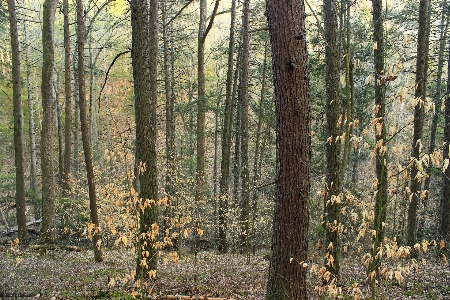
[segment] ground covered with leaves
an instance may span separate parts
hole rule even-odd
[[[181,295],[197,297],[220,297],[228,299],[264,299],[269,262],[266,255],[251,256],[249,263],[245,256],[235,254],[217,255],[212,251],[199,253],[196,260],[192,254],[186,254],[178,260],[164,253],[161,257],[157,278],[145,282],[145,288],[134,276],[135,261],[130,251],[120,250],[104,250],[104,262],[94,263],[92,251],[85,250],[78,252],[61,249],[42,251],[16,247],[12,250],[5,246],[0,253],[0,298],[7,299],[126,299],[141,298],[139,294],[144,293],[148,299],[163,299],[167,295]],[[392,279],[378,281],[377,294],[379,299],[450,299],[450,266],[430,254],[428,259],[415,260],[407,259],[397,262],[396,270],[406,268],[399,278],[397,273],[393,273]],[[363,264],[355,259],[344,259],[341,269],[341,282],[335,286],[324,286],[315,274],[312,261],[309,266],[308,288],[311,299],[367,299],[370,295],[370,289]]]

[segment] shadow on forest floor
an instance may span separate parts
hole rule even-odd
[[[6,246],[0,253],[0,298],[5,299],[127,299],[140,298],[139,293],[144,290],[149,299],[164,299],[163,295],[181,295],[219,297],[230,299],[264,299],[269,262],[261,255],[252,257],[249,265],[243,255],[217,255],[212,252],[203,252],[198,255],[197,265],[192,255],[186,255],[176,263],[166,254],[162,254],[157,278],[146,282],[145,290],[137,287],[137,282],[132,278],[135,262],[129,250],[104,250],[104,262],[94,263],[92,251],[72,252],[61,250],[48,250],[45,254],[30,250],[17,248],[11,252]],[[379,299],[450,299],[450,267],[441,261],[431,258],[417,264],[418,268],[402,275],[402,282],[398,283],[395,277],[391,280],[379,280],[377,292]],[[370,294],[369,286],[366,281],[365,269],[357,259],[342,261],[341,270],[342,277],[341,284],[336,288],[342,292],[336,299],[367,299]],[[336,289],[321,288],[314,286],[320,281],[312,276],[308,276],[308,288],[311,299],[332,299],[327,293]],[[403,260],[395,268],[412,264],[412,260]]]

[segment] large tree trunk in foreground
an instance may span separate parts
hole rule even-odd
[[[152,14],[149,19],[147,0],[131,0],[132,49],[132,63],[134,84],[135,102],[136,144],[136,162],[139,166],[136,176],[139,183],[139,199],[137,208],[140,212],[140,226],[139,230],[137,274],[140,278],[149,276],[151,271],[157,271],[157,251],[155,245],[158,234],[158,208],[156,203],[158,194],[157,187],[156,148],[156,122],[157,78],[157,16],[158,4],[157,0],[151,0],[151,10]]]
[[[58,0],[46,0],[43,5],[43,19],[42,32],[43,54],[42,77],[41,91],[43,112],[42,121],[41,148],[42,190],[42,216],[41,239],[42,243],[55,243],[56,238],[55,219],[55,194],[54,165],[54,152],[55,115],[55,95],[52,87],[52,83],[54,72],[54,24],[56,8]]]
[[[76,0],[77,8],[77,36],[78,72],[78,90],[80,114],[80,120],[82,139],[87,175],[89,193],[91,221],[94,226],[92,239],[93,243],[95,261],[102,262],[101,238],[97,206],[97,200],[95,188],[95,178],[93,166],[92,155],[89,132],[89,126],[87,116],[86,91],[85,85],[84,68],[84,19],[83,0]]]
[[[24,164],[23,153],[23,115],[21,97],[20,63],[19,41],[18,34],[17,21],[15,5],[15,0],[8,0],[8,4],[10,27],[11,46],[12,54],[12,81],[13,85],[14,129],[14,150],[15,160],[15,192],[16,212],[18,228],[18,237],[21,243],[27,243],[27,238],[25,196],[24,171],[23,162]]]
[[[442,194],[440,202],[440,216],[439,229],[438,234],[440,239],[446,241],[445,243],[446,251],[449,252],[450,246],[449,247],[450,239],[450,167],[447,166],[442,175]],[[444,138],[443,155],[444,161],[444,165],[446,165],[450,159],[449,155],[450,153],[449,149],[450,143],[450,72],[448,72],[447,85],[447,92],[445,100],[445,117]],[[448,70],[450,70],[450,55],[449,53],[448,66]]]
[[[307,298],[306,279],[306,266],[308,243],[308,201],[310,193],[310,175],[311,151],[309,86],[307,66],[307,57],[304,2],[300,0],[285,1],[275,0],[267,0],[267,13],[272,51],[277,124],[276,128],[277,162],[276,197],[272,243],[272,254],[270,265],[266,299],[284,299],[301,300]]]

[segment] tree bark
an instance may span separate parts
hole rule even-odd
[[[42,82],[41,89],[43,113],[42,120],[41,149],[42,189],[42,217],[41,238],[42,242],[51,244],[55,243],[56,238],[55,217],[55,185],[54,174],[55,170],[54,165],[54,145],[55,121],[55,97],[52,84],[54,73],[54,24],[56,8],[58,0],[45,0],[43,7],[42,42],[43,48]]]
[[[94,256],[95,261],[100,262],[102,261],[101,238],[97,205],[97,198],[95,188],[95,178],[92,157],[92,150],[90,142],[89,125],[87,115],[86,93],[84,71],[85,71],[84,60],[85,31],[84,22],[84,15],[83,0],[76,0],[77,10],[77,43],[78,65],[78,90],[80,114],[80,120],[82,139],[87,176],[89,193],[91,222],[95,225],[92,241],[93,242]]]
[[[70,50],[70,27],[68,7],[68,0],[64,0],[63,3],[64,27],[64,55],[65,77],[64,88],[65,86],[65,116],[64,139],[64,154],[63,179],[62,177],[63,185],[63,191],[67,196],[70,191],[71,151],[72,149],[72,106],[72,80],[70,64],[71,63]]]
[[[417,237],[417,214],[421,191],[421,177],[419,173],[420,155],[421,154],[423,129],[424,115],[424,106],[426,87],[426,73],[428,56],[427,51],[428,12],[430,0],[420,0],[419,17],[419,23],[417,49],[416,75],[415,84],[415,98],[419,100],[414,111],[414,129],[412,145],[410,176],[410,201],[408,211],[407,244],[412,247],[415,245]]]
[[[20,56],[18,32],[17,20],[15,4],[15,0],[8,0],[8,5],[10,28],[12,59],[12,72],[13,94],[14,137],[15,174],[15,191],[16,213],[18,228],[18,237],[21,243],[27,243],[26,213],[25,200],[25,193],[23,148],[23,115],[21,95],[20,61]]]
[[[450,248],[448,244],[450,240],[450,167],[447,166],[443,172],[442,177],[442,193],[440,201],[439,222],[438,235],[439,239],[446,241],[445,249],[448,254]],[[447,89],[445,101],[445,117],[444,138],[443,155],[444,161],[448,162],[450,158],[449,154],[450,140],[450,72],[447,72]],[[448,66],[448,70],[450,70],[450,55],[449,53]]]
[[[372,298],[374,299],[375,295],[375,281],[379,271],[380,263],[378,252],[384,237],[384,225],[386,218],[386,210],[388,202],[387,187],[387,178],[388,172],[386,158],[387,151],[386,146],[385,102],[385,84],[381,82],[384,70],[384,58],[385,54],[384,47],[384,21],[382,0],[375,0],[372,2],[373,8],[373,17],[374,43],[376,46],[374,47],[375,83],[375,136],[376,144],[375,148],[376,158],[376,167],[377,189],[375,195],[374,222],[375,236],[372,237],[372,260],[368,270],[369,276],[371,283]]]
[[[250,212],[250,190],[249,161],[248,154],[249,132],[249,103],[248,80],[249,48],[249,12],[250,14],[249,0],[244,0],[243,5],[242,30],[242,64],[241,95],[242,99],[241,106],[241,138],[242,180],[242,194],[240,205],[241,212],[240,217],[240,246],[241,250],[248,255],[250,254],[250,241],[249,237],[250,233],[250,220],[249,216]]]
[[[340,111],[339,90],[339,81],[338,34],[337,30],[338,26],[335,1],[329,0],[324,0],[324,16],[326,47],[325,53],[326,61],[326,89],[327,101],[326,105],[327,133],[326,150],[327,168],[325,192],[324,203],[324,218],[326,233],[326,245],[325,265],[328,271],[330,271],[334,278],[339,279],[341,241],[339,232],[340,220],[340,213],[341,173],[340,156],[341,140],[339,139],[341,126],[339,120]]]
[[[284,299],[301,300],[307,298],[306,284],[308,237],[308,202],[310,194],[311,134],[308,72],[307,67],[307,57],[304,2],[300,0],[285,1],[275,0],[267,0],[267,14],[272,51],[272,59],[274,82],[277,126],[276,127],[277,167],[275,212],[273,226],[272,249],[266,299]]]
[[[139,186],[139,199],[137,207],[140,216],[139,229],[137,274],[141,277],[148,278],[150,271],[157,271],[157,251],[155,245],[158,234],[158,208],[156,203],[158,195],[156,159],[156,112],[157,90],[157,50],[158,0],[151,0],[150,19],[148,13],[148,5],[146,0],[131,0],[132,49],[132,63],[134,84],[135,102],[136,144],[136,161],[138,165],[138,173],[134,174],[138,178]]]

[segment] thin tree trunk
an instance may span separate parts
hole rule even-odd
[[[250,184],[248,151],[249,135],[249,109],[248,76],[249,52],[249,12],[250,14],[249,0],[244,0],[243,5],[242,44],[242,71],[241,90],[242,104],[241,111],[242,115],[241,132],[241,138],[242,180],[242,196],[240,204],[241,211],[240,220],[241,224],[240,229],[240,245],[241,251],[245,252],[249,257],[250,253],[250,240],[249,236],[250,232],[250,194],[249,190]]]
[[[309,219],[308,204],[310,193],[311,137],[309,87],[307,64],[307,57],[304,2],[300,0],[285,1],[275,0],[267,0],[267,14],[272,51],[272,59],[276,105],[277,132],[276,143],[277,149],[276,196],[272,242],[272,254],[270,262],[266,300],[290,299],[303,300],[307,298],[306,276],[307,268],[308,230]]]
[[[30,154],[30,188],[32,195],[32,201],[34,208],[34,216],[35,220],[39,220],[41,217],[41,204],[38,199],[37,195],[38,191],[37,171],[36,160],[37,162],[36,149],[36,133],[34,115],[34,105],[32,89],[31,70],[30,55],[28,38],[25,21],[24,26],[26,54],[25,60],[26,64],[27,84],[28,122],[29,126]]]
[[[45,0],[43,7],[42,39],[43,49],[42,82],[41,88],[43,112],[41,141],[42,197],[42,216],[41,239],[43,243],[54,244],[56,239],[55,216],[55,194],[54,165],[54,137],[56,120],[55,119],[55,95],[52,87],[52,83],[54,72],[54,24],[56,8],[58,0]]]
[[[420,150],[422,147],[422,141],[424,117],[424,106],[426,87],[426,73],[428,56],[427,55],[427,38],[428,12],[430,0],[420,0],[419,17],[419,24],[417,50],[417,55],[415,87],[415,98],[419,100],[415,107],[414,116],[414,129],[412,145],[412,151],[411,155],[412,163],[410,170],[410,201],[408,211],[407,244],[412,247],[415,245],[417,237],[417,214],[421,190],[421,181],[419,172],[420,156]]]
[[[74,123],[73,140],[74,146],[73,157],[73,161],[74,177],[77,178],[80,171],[79,148],[79,134],[80,130],[79,117],[79,108],[78,85],[78,81],[77,68],[74,60],[73,64],[74,84],[73,99],[74,97]]]
[[[232,0],[231,5],[231,12],[230,31],[228,51],[227,73],[226,86],[225,106],[221,146],[222,150],[221,165],[221,176],[219,186],[220,190],[218,216],[219,214],[219,242],[218,249],[220,253],[225,253],[228,251],[227,236],[227,232],[228,228],[227,223],[227,217],[229,198],[229,186],[230,164],[231,143],[232,115],[232,105],[233,73],[233,63],[235,48],[236,0]]]
[[[257,123],[257,128],[255,146],[253,168],[252,188],[253,188],[251,203],[251,227],[253,255],[255,255],[256,229],[256,222],[258,210],[258,190],[256,187],[259,185],[261,176],[261,161],[260,157],[261,147],[261,137],[262,119],[264,108],[266,92],[267,62],[268,50],[268,45],[267,40],[264,47],[264,58],[262,68],[263,66],[262,72],[260,100],[259,107]]]
[[[84,36],[84,15],[83,0],[76,0],[77,8],[77,33],[78,67],[78,90],[80,114],[80,119],[82,139],[85,160],[89,192],[90,208],[91,221],[94,226],[94,231],[92,241],[93,242],[94,256],[95,261],[100,262],[102,261],[101,238],[97,205],[97,198],[95,188],[95,178],[93,166],[92,155],[89,132],[89,126],[87,116],[86,93],[84,71],[84,47],[85,43]]]
[[[64,158],[63,149],[63,137],[62,116],[62,112],[60,103],[59,80],[59,75],[57,72],[56,76],[56,80],[53,81],[53,87],[55,91],[56,116],[57,121],[58,153],[58,182],[61,186],[62,184],[63,176],[63,162]]]
[[[372,260],[368,270],[371,285],[372,299],[375,299],[375,288],[376,278],[378,274],[380,265],[380,260],[378,254],[379,248],[383,240],[385,231],[384,225],[386,218],[386,210],[388,202],[387,193],[387,178],[388,172],[386,158],[387,151],[386,146],[385,102],[385,92],[386,88],[384,83],[379,80],[375,80],[375,132],[376,146],[375,150],[376,156],[377,191],[375,195],[374,222],[375,236],[372,237]],[[384,24],[382,0],[373,0],[373,19],[374,41],[375,45],[374,50],[375,78],[379,78],[383,76],[384,68]]]
[[[13,90],[14,140],[15,172],[15,192],[16,214],[18,229],[18,237],[21,243],[27,243],[27,238],[25,196],[24,169],[23,148],[23,114],[21,98],[20,62],[19,42],[17,21],[15,4],[15,0],[8,0],[8,5],[10,28],[12,59],[12,76]]]
[[[433,100],[435,104],[436,110],[433,115],[431,124],[430,135],[430,141],[428,151],[430,155],[435,151],[436,145],[436,134],[438,121],[442,114],[440,112],[440,108],[442,104],[441,96],[442,92],[442,86],[441,88],[442,80],[443,66],[445,62],[444,59],[445,42],[447,39],[447,35],[449,24],[449,20],[448,11],[444,6],[442,9],[441,25],[439,41],[439,47],[436,77],[435,90],[433,96]],[[426,197],[423,201],[425,206],[427,202],[430,194],[431,172],[432,167],[431,163],[427,170],[427,174],[429,175],[425,180],[424,189],[426,192]]]
[[[339,93],[339,81],[338,34],[337,32],[338,26],[335,2],[331,0],[324,0],[324,16],[326,47],[325,58],[326,56],[326,85],[327,103],[326,107],[327,125],[326,157],[327,159],[327,170],[324,203],[324,217],[326,233],[326,245],[327,249],[325,259],[325,264],[328,271],[330,271],[334,278],[339,279],[341,248],[341,244],[339,231],[340,221],[340,210],[341,202],[340,198],[341,188],[341,177],[340,150],[341,146],[340,135],[339,112],[340,108]]]
[[[166,166],[165,189],[168,200],[168,208],[166,208],[166,213],[165,218],[171,221],[174,217],[174,204],[176,172],[175,153],[175,128],[174,105],[175,100],[172,89],[172,84],[170,76],[170,68],[171,52],[169,42],[168,29],[166,24],[167,20],[166,11],[166,1],[163,1],[161,10],[162,14],[163,32],[163,45],[164,67],[164,81],[165,93],[166,115]]]
[[[198,83],[197,100],[197,122],[196,127],[197,153],[196,160],[197,164],[196,169],[196,175],[195,208],[193,225],[195,241],[194,242],[194,253],[197,254],[198,248],[198,243],[200,228],[200,207],[204,199],[205,177],[205,138],[206,116],[206,100],[205,57],[205,41],[214,21],[218,6],[220,0],[216,0],[214,10],[211,15],[209,24],[207,26],[207,10],[208,6],[206,0],[200,0],[200,15],[198,35],[197,60]]]
[[[63,190],[66,195],[70,192],[70,182],[72,139],[71,141],[72,133],[72,80],[70,64],[70,34],[68,4],[68,0],[64,0],[63,3],[64,25],[64,42],[65,58],[64,62],[65,66],[65,80],[64,84],[65,88],[65,116],[64,139],[64,155],[63,178],[62,177],[63,185]]]

